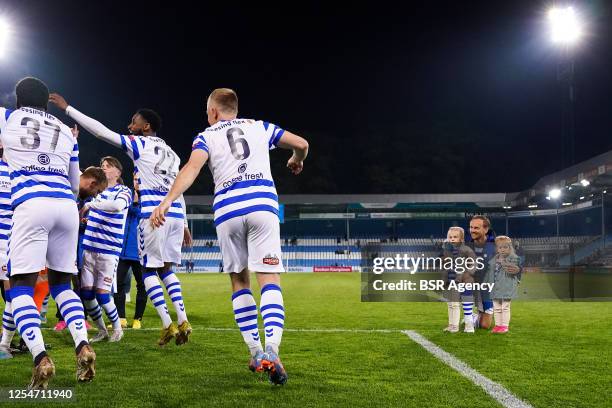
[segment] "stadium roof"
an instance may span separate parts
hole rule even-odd
[[[531,189],[518,193],[512,203],[512,205],[526,204],[529,202],[536,202],[547,196],[549,191],[554,188],[559,188],[564,189],[564,195],[570,200],[579,196],[584,196],[598,192],[612,186],[612,151],[607,152],[599,155],[552,174],[542,177],[538,181]],[[585,186],[580,182],[584,180],[588,181],[588,185]]]
[[[353,195],[345,194],[284,195],[280,195],[279,202],[292,207],[303,207],[303,211],[343,211],[347,208],[356,209],[381,210],[398,207],[404,204],[403,208],[415,210],[436,208],[441,209],[457,209],[498,208],[503,206],[515,197],[517,193],[483,193],[481,194],[357,194]],[[212,206],[213,196],[185,196],[188,206]]]
[[[534,187],[533,189],[550,187],[554,186],[561,187],[577,183],[584,179],[588,180],[592,184],[596,184],[600,187],[608,186],[612,185],[612,150],[560,171],[541,178]]]
[[[368,209],[378,209],[390,208],[394,204],[411,204],[417,209],[419,204],[428,204],[429,210],[433,207],[452,209],[459,207],[490,208],[500,208],[508,205],[515,207],[544,201],[549,191],[553,188],[564,188],[564,201],[576,200],[580,197],[598,192],[612,186],[612,150],[555,173],[543,177],[531,188],[522,192],[506,193],[414,194],[312,194],[280,195],[279,201],[284,204],[292,206],[309,206],[312,210],[316,210],[317,206],[338,206],[350,204],[359,204]],[[211,206],[213,201],[213,195],[185,196],[187,204],[194,206]],[[586,180],[590,183],[586,186],[581,184],[581,180]]]

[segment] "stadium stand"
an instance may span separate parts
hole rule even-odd
[[[440,247],[443,240],[439,238],[397,238],[397,240],[382,236],[371,236],[366,238],[352,238],[348,239],[309,237],[283,237],[282,241],[283,261],[288,271],[312,271],[316,267],[349,267],[353,270],[358,270],[362,262],[362,248],[367,245],[375,244],[384,246],[386,252],[396,252],[413,256],[437,256],[440,252]],[[597,236],[561,236],[557,237],[519,237],[514,239],[520,243],[525,256],[526,266],[554,266],[559,255],[567,255],[571,244],[577,250],[597,240]],[[194,246],[183,253],[183,266],[187,260],[194,261],[194,271],[220,272],[222,260],[219,245],[215,236],[204,236],[194,240]],[[612,264],[612,250],[608,255]]]

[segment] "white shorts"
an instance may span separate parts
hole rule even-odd
[[[81,288],[90,287],[105,290],[110,292],[114,292],[114,283],[116,280],[116,274],[119,257],[115,255],[100,253],[88,250],[83,250],[83,265],[81,275]]]
[[[184,222],[182,219],[167,217],[164,225],[158,228],[153,228],[148,218],[141,219],[138,226],[139,236],[139,250],[141,263],[144,267],[151,268],[159,268],[164,266],[164,263],[168,263],[181,264],[181,250],[184,233]]]
[[[76,202],[66,199],[34,198],[20,204],[14,211],[12,229],[9,245],[10,251],[10,276],[22,274],[37,273],[46,267],[56,271],[77,274],[76,262],[79,220]]]
[[[246,268],[253,272],[275,273],[284,272],[284,267],[282,261],[279,218],[273,213],[265,211],[259,211],[230,219],[218,225],[216,229],[221,250],[224,271],[228,273],[239,273]]]

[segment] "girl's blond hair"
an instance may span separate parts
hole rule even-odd
[[[509,244],[510,248],[510,251],[512,255],[515,255],[514,246],[513,246],[511,238],[507,236],[503,235],[498,235],[500,236],[496,236],[495,240],[495,244],[497,245],[502,243],[506,243]]]
[[[453,226],[451,227],[450,227],[447,233],[447,237],[448,237],[448,233],[452,231],[457,231],[460,233],[461,241],[461,242],[465,242],[465,233],[463,227]]]

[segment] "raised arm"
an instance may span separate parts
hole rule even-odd
[[[72,162],[70,163],[69,172],[69,179],[71,186],[71,190],[75,196],[75,197],[78,196],[79,192],[80,172],[79,166],[77,160],[76,165]]]
[[[1,135],[3,130],[6,125],[7,119],[10,115],[12,111],[1,106],[0,107],[0,135]]]
[[[87,116],[68,104],[66,100],[60,95],[56,93],[51,93],[48,100],[73,119],[94,136],[111,144],[117,147],[122,147],[122,140],[121,135],[112,131],[96,120]]]
[[[303,169],[303,162],[307,157],[309,149],[309,143],[303,138],[290,132],[285,131],[280,138],[277,144],[280,148],[293,150],[293,154],[287,163],[287,167],[291,170],[294,175],[300,174]]]
[[[81,173],[79,163],[79,151],[78,144],[77,140],[79,132],[76,124],[75,127],[71,129],[72,134],[74,138],[74,144],[70,160],[68,172],[69,180],[71,185],[71,189],[74,195],[78,197],[80,182],[80,175]]]
[[[165,221],[165,215],[168,211],[173,201],[177,200],[193,183],[204,165],[205,165],[208,159],[208,153],[202,149],[195,149],[192,152],[188,162],[179,172],[173,184],[171,189],[161,203],[151,214],[150,219],[153,226],[158,227],[162,225]]]

